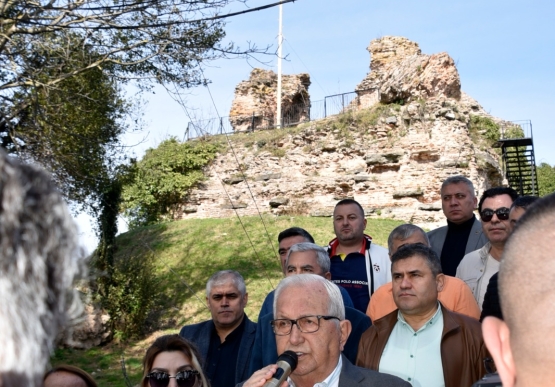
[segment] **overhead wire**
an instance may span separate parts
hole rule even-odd
[[[287,42],[288,46],[303,65],[310,75],[311,72],[307,65],[304,63],[298,54],[294,49],[290,42],[289,43],[288,39],[284,38],[284,41]],[[324,94],[328,93],[316,79],[315,81],[324,93]]]
[[[298,0],[283,0],[278,2],[265,5],[253,8],[247,10],[230,13],[224,15],[220,15],[212,17],[195,20],[189,21],[190,23],[197,22],[226,18],[239,15],[253,12],[270,8],[275,7],[275,6],[292,2],[296,1]]]
[[[265,234],[275,256],[278,256],[269,234],[266,223],[263,218],[254,195],[239,162],[238,158],[232,143],[227,133],[224,133],[229,147],[231,150],[238,168],[245,181],[248,190],[264,229]],[[271,287],[274,288],[272,281],[266,270],[264,265],[244,224],[222,179],[218,177],[223,189],[241,226],[262,269]],[[162,263],[170,273],[172,273],[205,308],[207,307],[194,291],[187,281],[184,280],[165,260],[158,257],[158,261]],[[221,18],[228,17],[269,8],[278,5],[296,1],[294,0],[284,0],[279,2],[257,7],[250,10],[227,14],[212,18],[204,19],[203,20],[217,19]],[[194,122],[186,105],[177,89],[177,86],[172,82],[176,92],[172,92],[163,85],[173,98],[177,100],[191,122]],[[204,79],[207,90],[218,117],[221,122],[221,117],[219,113],[215,102],[202,68],[199,64],[200,70]],[[121,347],[121,362],[122,372],[125,382],[128,387],[132,385],[128,378],[126,370],[124,352]],[[144,241],[139,242],[144,245],[150,253],[154,254],[154,250]],[[123,219],[123,220],[129,228],[128,220]],[[194,130],[199,130],[195,126]]]
[[[255,245],[247,230],[228,191],[225,186],[224,180],[220,178],[218,173],[214,171],[218,180],[219,180],[223,190],[228,199],[235,214],[244,233],[247,238],[256,258],[260,265],[271,287],[274,288],[272,281],[266,270],[259,253],[255,247]],[[228,144],[234,155],[235,161],[247,185],[248,190],[255,205],[258,214],[263,224],[264,230],[274,254],[277,256],[277,253],[269,235],[267,228],[250,187],[238,160],[237,156],[227,133],[224,133]],[[185,102],[180,94],[176,85],[172,83],[175,90],[176,91],[168,90],[172,96],[172,98],[175,98],[191,122],[194,122],[189,111],[186,106]],[[219,112],[214,100],[203,71],[199,64],[200,71],[204,80],[210,97],[218,118],[221,120]],[[201,129],[193,125],[193,127],[197,133],[197,134],[204,135]]]
[[[256,209],[258,215],[261,221],[264,228],[265,234],[275,256],[278,257],[277,252],[271,239],[265,222],[263,218],[253,193],[243,170],[239,162],[237,155],[233,146],[229,138],[228,133],[223,133],[226,137],[227,142],[232,152],[237,165],[239,171],[240,171]],[[218,117],[221,121],[221,118],[212,94],[205,77],[204,72],[201,67],[200,71],[205,81],[206,87],[215,110]],[[260,258],[256,252],[257,258],[262,266],[269,283],[274,288],[273,284],[265,269]],[[223,189],[229,197],[228,193],[222,180],[221,180]],[[256,251],[249,236],[250,242],[254,251]],[[236,210],[235,211],[239,220],[240,218]],[[245,233],[248,235],[245,228]]]

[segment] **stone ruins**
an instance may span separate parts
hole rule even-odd
[[[273,127],[277,125],[276,118],[277,103],[276,99],[277,81],[277,75],[273,71],[254,68],[251,73],[249,79],[240,83],[235,90],[235,98],[230,109],[230,124],[235,132]],[[310,120],[308,108],[310,97],[308,90],[310,83],[310,76],[305,73],[295,75],[282,75],[282,108],[283,124],[287,126]]]
[[[183,206],[182,218],[226,217],[256,215],[257,211],[278,214],[309,214],[313,216],[331,216],[335,203],[342,198],[353,198],[361,203],[369,217],[389,217],[425,225],[444,223],[439,190],[442,181],[448,176],[462,174],[474,181],[478,196],[487,188],[501,184],[503,179],[498,155],[483,139],[483,130],[472,126],[477,117],[491,120],[504,128],[513,124],[488,115],[476,101],[461,91],[460,79],[453,60],[447,53],[428,55],[422,54],[418,44],[402,37],[384,37],[371,42],[368,49],[371,55],[370,72],[356,89],[358,96],[346,113],[307,123],[295,128],[262,131],[230,136],[235,156],[228,146],[206,170],[207,180],[189,194]],[[249,80],[237,86],[231,116],[239,116],[256,108],[275,113],[274,87],[275,73],[254,69]],[[293,104],[297,95],[308,98],[309,75],[302,74],[289,79],[292,86],[285,93]],[[234,123],[236,130],[245,129],[245,122],[238,119]]]

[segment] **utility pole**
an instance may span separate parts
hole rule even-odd
[[[277,98],[277,127],[281,129],[282,123],[282,62],[282,49],[283,39],[282,30],[283,8],[283,4],[279,4],[279,23],[278,46],[278,71]]]

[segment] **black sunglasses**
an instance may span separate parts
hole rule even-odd
[[[490,222],[493,217],[494,213],[496,215],[499,220],[508,220],[509,218],[510,209],[505,207],[502,207],[495,210],[489,209],[484,209],[480,214],[481,220],[485,222]]]
[[[167,387],[171,378],[175,378],[178,387],[192,387],[196,385],[197,379],[200,371],[192,370],[179,371],[175,376],[170,376],[168,373],[160,371],[155,371],[150,373],[145,377],[149,379],[149,387]]]

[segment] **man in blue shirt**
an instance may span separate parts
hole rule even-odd
[[[286,277],[302,274],[315,274],[320,276],[329,280],[330,276],[329,270],[330,264],[329,258],[325,249],[312,243],[304,243],[294,244],[289,250],[285,267]],[[259,318],[256,333],[256,337],[252,352],[251,362],[249,370],[253,372],[263,367],[276,361],[278,356],[276,345],[275,337],[270,325],[270,322],[273,318],[274,291],[271,294],[271,301],[272,312],[269,313]],[[345,307],[345,311],[346,319],[350,321],[352,328],[352,332],[347,341],[343,350],[343,354],[349,359],[354,362],[356,358],[359,340],[362,334],[371,324],[370,319],[364,314],[351,307]],[[345,300],[344,294],[340,296]]]
[[[314,239],[310,233],[302,228],[298,227],[291,227],[279,233],[278,238],[278,250],[282,272],[286,275],[286,261],[290,248],[294,245],[300,243],[315,243]],[[274,291],[272,290],[266,297],[259,313],[258,320],[260,321],[262,317],[273,312]],[[349,295],[345,289],[340,288],[343,298],[345,306],[350,307],[354,307],[353,303]]]
[[[389,256],[388,250],[373,243],[371,237],[365,234],[366,225],[365,212],[359,203],[351,199],[345,199],[338,202],[334,210],[333,223],[336,238],[331,241],[328,247],[328,251],[331,262],[331,276],[334,283],[348,292],[355,308],[363,313],[367,310],[371,295],[381,286],[391,281]]]

